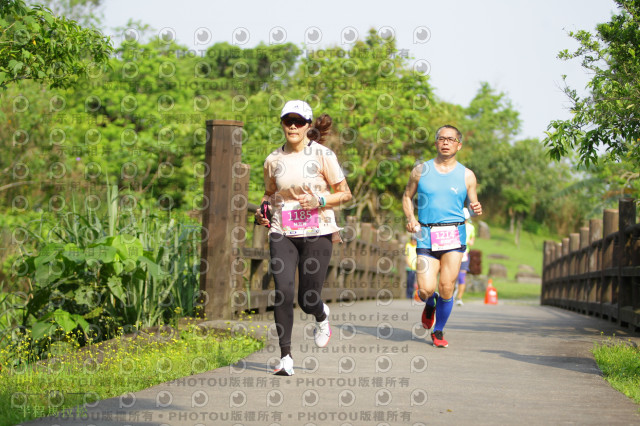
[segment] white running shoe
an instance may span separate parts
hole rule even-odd
[[[274,375],[286,376],[290,376],[294,375],[293,365],[293,361],[290,355],[287,355],[281,359],[279,363],[274,370]]]
[[[316,328],[314,332],[314,336],[315,344],[319,347],[325,347],[328,343],[330,339],[331,335],[331,329],[329,325],[329,318],[330,312],[329,308],[325,303],[323,306],[324,312],[327,316],[325,320],[320,322],[316,322]]]
[[[462,300],[460,299],[458,299],[455,304],[458,306],[463,306],[464,304]]]

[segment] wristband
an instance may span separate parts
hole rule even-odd
[[[326,201],[324,197],[318,197],[319,207],[323,207],[322,208],[326,206]]]

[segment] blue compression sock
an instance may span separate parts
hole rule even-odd
[[[436,313],[435,324],[433,329],[442,331],[447,322],[453,307],[453,298],[448,299],[444,299],[438,295],[438,299],[436,307]]]
[[[435,306],[436,304],[436,298],[439,296],[437,292],[435,292],[426,300],[426,304],[429,306]]]

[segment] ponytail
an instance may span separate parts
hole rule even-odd
[[[311,140],[318,142],[316,143],[324,144],[326,141],[331,129],[332,123],[331,117],[327,114],[322,114],[317,118],[312,126],[307,133],[307,137]]]

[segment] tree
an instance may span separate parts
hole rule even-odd
[[[502,194],[509,207],[508,207],[510,219],[510,232],[515,234],[515,244],[519,249],[520,238],[520,234],[522,227],[522,221],[530,211],[533,203],[533,193],[529,190],[510,186],[503,189]],[[514,230],[514,221],[516,225]]]
[[[424,61],[411,61],[397,48],[393,39],[386,39],[371,29],[364,41],[358,41],[347,51],[339,47],[325,50],[311,51],[305,56],[293,78],[293,86],[288,92],[289,97],[307,99],[315,109],[314,113],[328,112],[333,119],[337,138],[327,144],[338,154],[355,200],[348,210],[357,217],[380,224],[401,217],[401,207],[398,195],[402,193],[415,162],[434,153],[433,130],[439,121],[439,113],[434,107],[434,100]]]
[[[33,6],[37,4],[41,5],[51,10],[54,15],[59,16],[63,16],[68,19],[75,21],[83,27],[88,27],[97,28],[100,24],[102,15],[99,10],[103,0],[26,0],[27,4]]]
[[[49,10],[41,6],[27,7],[23,0],[6,0],[0,4],[0,88],[5,89],[9,84],[28,79],[50,83],[51,87],[68,87],[80,77],[99,69],[108,62],[109,56],[113,50],[109,39],[96,30],[83,28],[75,22],[63,17],[56,16]]]
[[[558,56],[562,59],[582,58],[582,66],[594,75],[587,86],[590,92],[586,97],[580,97],[575,90],[565,86],[565,91],[572,103],[572,118],[565,120],[555,120],[550,123],[545,141],[553,158],[558,159],[566,156],[571,149],[578,148],[580,164],[598,163],[598,150],[601,146],[607,149],[607,158],[613,160],[628,159],[634,171],[640,167],[640,49],[640,0],[615,0],[621,12],[612,17],[610,22],[597,25],[595,35],[587,31],[570,32],[570,36],[574,38],[581,44],[575,52],[561,51]]]
[[[639,173],[632,168],[628,161],[617,163],[606,161],[602,161],[597,164],[578,167],[577,179],[566,187],[556,196],[561,197],[571,196],[575,198],[576,196],[584,198],[584,203],[587,207],[585,211],[585,217],[601,217],[604,209],[609,208],[614,209],[618,208],[620,198],[638,198],[640,194],[640,184]]]
[[[505,182],[505,176],[509,176],[514,169],[510,164],[510,152],[513,139],[519,131],[520,123],[519,114],[513,107],[510,101],[504,93],[498,93],[487,83],[482,83],[476,95],[464,112],[465,116],[461,129],[463,133],[463,148],[460,152],[459,157],[461,163],[473,170],[477,177],[479,195],[483,200],[489,214],[497,214],[502,208],[501,204],[504,199],[501,194],[502,188]]]
[[[521,231],[525,220],[535,215],[538,209],[542,209],[548,199],[554,191],[558,175],[557,171],[560,167],[553,165],[549,166],[549,160],[545,152],[544,147],[537,139],[519,140],[510,146],[504,156],[499,162],[502,163],[500,169],[504,170],[500,187],[500,205],[504,205],[509,219],[509,228],[514,237],[515,244],[519,246]]]

